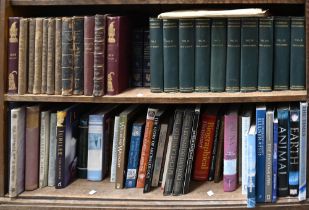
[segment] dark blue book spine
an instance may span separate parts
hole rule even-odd
[[[132,77],[132,85],[135,87],[142,87],[143,83],[143,29],[136,29],[134,30],[133,31],[133,44],[132,48],[133,48],[132,71],[133,76]]]
[[[130,147],[128,157],[128,161],[126,178],[125,185],[126,188],[134,188],[136,187],[136,183],[138,168],[139,161],[141,149],[143,133],[143,124],[134,124],[132,128],[132,132],[131,136]]]
[[[256,139],[256,153],[257,157],[256,162],[257,173],[256,180],[256,201],[259,202],[265,202],[265,165],[266,157],[265,152],[266,144],[265,139],[266,111],[266,106],[256,107],[256,132],[257,130]]]
[[[144,37],[143,46],[143,87],[150,87],[151,83],[151,79],[150,64],[150,35],[149,30],[145,30],[144,32],[143,39]]]
[[[273,174],[272,191],[272,201],[273,203],[277,201],[277,184],[278,178],[277,180],[277,176],[278,152],[278,120],[276,119],[273,124]]]

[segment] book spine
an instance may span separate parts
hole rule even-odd
[[[93,16],[85,16],[84,19],[84,95],[89,96],[93,94],[93,87],[94,67],[94,37],[95,21],[95,17]]]
[[[248,134],[248,175],[247,194],[247,207],[250,208],[254,208],[256,205],[256,185],[257,187],[256,180],[256,170],[257,172],[256,163],[257,152],[256,143],[256,135],[255,133],[252,133]]]
[[[41,119],[40,124],[41,122],[40,131],[40,163],[39,170],[39,188],[42,188],[47,186],[48,182],[48,173],[49,153],[49,137],[50,131],[49,129],[50,113],[49,111],[44,111],[42,112],[41,113]]]
[[[300,105],[300,139],[299,148],[300,146],[299,155],[299,162],[300,160],[299,169],[299,193],[298,197],[299,201],[306,200],[306,186],[307,180],[306,182],[307,176],[307,169],[306,171],[307,165],[307,111],[308,103],[306,102],[301,102]]]
[[[259,51],[258,72],[258,90],[261,91],[271,91],[272,89],[273,73],[273,22],[274,18],[272,17],[266,17],[264,18],[260,18],[259,21]]]
[[[36,19],[34,18],[29,18],[29,22],[28,47],[28,71],[27,76],[28,74],[27,81],[27,93],[31,94],[33,93],[34,77],[34,70],[35,66],[34,62],[35,58],[35,34],[36,28],[35,30],[36,23]]]
[[[194,59],[195,61],[194,54],[194,49],[195,51],[194,44],[195,33],[194,31],[195,27],[194,26],[194,19],[180,19],[179,22],[179,88],[180,92],[193,92],[195,84],[194,81],[194,75],[195,77],[194,68]]]
[[[223,92],[225,89],[226,66],[226,55],[227,41],[226,30],[227,32],[226,25],[226,19],[222,19],[218,18],[220,19],[213,19],[211,29],[211,59],[210,80],[210,90],[213,92]]]
[[[143,143],[141,153],[139,166],[137,183],[136,186],[138,188],[144,188],[145,184],[146,175],[149,158],[151,142],[152,135],[154,126],[154,122],[155,116],[158,111],[158,109],[148,108],[146,120],[145,130],[143,139]]]
[[[210,89],[210,54],[211,50],[210,46],[211,36],[211,20],[207,18],[203,19],[195,19],[195,74],[195,91],[200,92],[208,92]]]
[[[248,174],[247,175],[248,167],[248,140],[247,135],[250,128],[251,117],[243,116],[241,118],[241,127],[242,125],[241,132],[241,141],[242,149],[241,147],[242,155],[242,182],[241,180],[242,186],[242,194],[245,195],[247,194],[247,190]]]
[[[17,159],[18,155],[17,138],[17,133],[18,121],[17,123],[18,114],[17,110],[10,110],[11,113],[10,118],[11,116],[10,123],[11,121],[10,128],[10,160],[9,164],[10,169],[9,184],[9,190],[8,188],[9,197],[16,197],[17,195],[17,176],[18,168]]]
[[[144,30],[144,36],[143,34],[144,39],[143,44],[143,81],[143,87],[150,87],[151,80],[150,73],[150,34],[149,30]]]
[[[240,90],[243,92],[251,92],[257,90],[258,74],[258,28],[258,18],[243,18],[241,21],[241,59],[240,82]]]
[[[175,92],[179,90],[179,69],[178,64],[179,66],[178,58],[179,60],[179,54],[178,49],[179,51],[178,43],[179,45],[178,38],[178,20],[168,19],[164,19],[163,22],[163,57],[164,79],[163,78],[164,86],[164,92]]]
[[[227,51],[226,60],[227,58],[226,65],[226,85],[225,90],[229,92],[235,92],[240,90],[240,55],[241,33],[240,27],[241,23],[239,18],[229,18],[227,21]]]
[[[216,164],[214,178],[214,182],[217,183],[221,181],[223,176],[223,162],[224,144],[224,121],[225,120],[221,119],[220,128],[219,137],[217,153],[216,160]]]
[[[216,121],[215,131],[213,146],[211,156],[211,160],[209,174],[208,179],[209,181],[213,181],[214,179],[215,167],[216,157],[218,145],[219,138],[220,124],[221,119],[219,118],[217,118]]]
[[[163,70],[164,72],[163,63],[163,29],[162,20],[155,18],[149,18],[149,22],[150,44],[150,61],[151,87],[150,85],[151,92],[163,92]]]
[[[51,113],[50,116],[50,133],[49,140],[49,154],[48,173],[48,186],[55,186],[55,182],[56,164],[56,159],[57,141],[57,130],[56,132],[57,124],[57,114],[55,113]]]
[[[118,144],[119,134],[119,116],[115,116],[114,123],[113,143],[112,150],[112,156],[111,169],[110,182],[115,182],[116,180],[116,173],[117,155]]]
[[[47,62],[48,56],[47,58],[48,52],[48,19],[44,18],[43,21],[43,25],[42,42],[42,77],[41,94],[45,94],[46,93],[47,85]]]
[[[144,41],[143,34],[143,30],[144,29],[141,28],[133,30],[133,36],[132,45],[133,50],[132,65],[132,72],[133,76],[132,77],[132,85],[135,87],[142,87],[143,85],[143,39]]]
[[[87,172],[88,152],[88,128],[89,130],[88,124],[89,116],[87,115],[85,115],[80,118],[79,127],[79,140],[77,146],[77,155],[78,159],[77,166],[77,177],[82,179],[86,179],[87,177]]]
[[[171,147],[170,155],[168,165],[167,167],[166,178],[164,186],[164,195],[169,195],[172,193],[174,180],[178,155],[179,148],[181,135],[181,130],[183,122],[183,118],[184,112],[181,110],[176,110],[175,112],[173,130],[172,134]]]
[[[289,150],[289,195],[292,196],[298,196],[299,182],[299,164],[300,166],[299,157],[299,150],[300,124],[300,112],[298,107],[290,110],[290,129]]]
[[[288,187],[288,143],[289,135],[288,137],[289,125],[289,111],[286,107],[285,109],[278,109],[277,111],[278,123],[278,192],[278,196],[281,197],[286,196],[289,194]]]
[[[273,167],[273,135],[273,130],[274,112],[272,111],[267,111],[266,116],[266,137],[265,160],[265,202],[272,202],[272,195]]]
[[[106,62],[106,42],[105,44],[106,38],[106,16],[104,15],[95,15],[95,21],[94,42],[94,67],[93,88],[93,95],[96,96],[101,96],[105,94],[105,88],[106,84],[105,84]]]
[[[274,20],[274,75],[273,82],[274,90],[286,90],[289,88],[289,84],[290,78],[289,80],[290,72],[290,17],[276,17]]]
[[[8,51],[8,93],[11,94],[17,94],[18,92],[18,66],[19,60],[18,62],[19,56],[18,54],[19,50],[19,46],[20,22],[20,18],[18,17],[9,17],[9,30]]]
[[[62,63],[61,67],[62,71],[62,95],[64,96],[68,96],[73,94],[73,47],[72,18],[70,17],[63,17],[62,20]]]
[[[74,77],[73,92],[74,95],[83,95],[84,91],[84,39],[84,17],[76,16],[78,17],[74,16],[72,22],[72,27],[73,48],[73,73]]]
[[[225,124],[224,131],[224,156],[223,177],[223,182],[224,192],[230,192],[236,190],[237,184],[237,147],[238,149],[237,142],[237,138],[238,124],[237,122],[238,118],[237,113],[231,113],[229,114],[224,116],[224,126]]]
[[[43,18],[36,18],[35,35],[35,47],[34,52],[35,50],[34,63],[34,79],[33,90],[33,94],[39,94],[41,93],[42,81],[42,61],[43,41]]]
[[[173,195],[178,195],[183,194],[183,185],[185,177],[186,168],[186,164],[189,146],[193,120],[194,115],[194,111],[192,110],[186,110],[184,114],[181,135],[180,143],[179,148],[179,152],[175,174],[173,188]]]
[[[277,201],[278,176],[278,119],[276,118],[273,122],[273,165],[272,163],[273,168],[272,189],[272,201],[273,203]]]
[[[62,87],[62,71],[61,67],[62,63],[62,19],[60,18],[56,18],[55,21],[55,94],[57,95],[61,95]]]
[[[290,89],[295,90],[301,90],[305,89],[305,56],[305,22],[304,17],[292,17],[291,20],[291,38],[290,59]]]
[[[60,189],[65,187],[65,133],[66,125],[65,121],[66,115],[67,113],[64,111],[57,111],[57,129],[56,127],[57,133],[57,141],[56,160],[56,170],[55,187],[56,189]]]
[[[48,21],[48,35],[47,54],[47,82],[46,93],[50,95],[53,95],[55,92],[55,19],[53,18],[49,18]]]
[[[166,156],[164,162],[163,173],[162,175],[161,190],[164,190],[165,185],[166,181],[167,173],[168,169],[168,165],[170,158],[171,149],[172,135],[169,135],[167,140],[168,140],[167,148],[166,152]]]
[[[25,94],[27,91],[27,61],[28,55],[27,51],[28,47],[28,22],[29,22],[27,18],[21,18],[20,21],[19,39],[18,52],[18,83],[17,81],[18,87],[18,94],[21,95]]]

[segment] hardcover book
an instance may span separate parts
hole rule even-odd
[[[33,90],[33,94],[39,94],[41,93],[42,81],[42,63],[43,37],[43,18],[36,18],[35,21],[35,40],[34,59],[34,75]]]
[[[266,127],[265,137],[266,135],[265,142],[265,202],[272,202],[272,191],[273,183],[272,185],[273,179],[273,152],[274,142],[273,140],[274,134],[273,128],[274,128],[273,124],[274,118],[274,110],[270,107],[266,112],[266,122],[265,129]]]
[[[42,188],[47,186],[48,185],[48,181],[49,157],[50,156],[49,151],[49,147],[50,139],[49,141],[50,131],[50,111],[46,110],[48,111],[42,111],[40,114],[40,153],[39,172],[39,188]]]
[[[46,94],[47,86],[47,67],[48,43],[48,20],[49,19],[45,18],[43,20],[43,26],[42,43],[42,77],[41,94]]]
[[[56,24],[55,23],[55,18],[48,18],[48,35],[47,54],[47,82],[46,93],[51,95],[55,94],[55,32],[56,34],[55,28]]]
[[[149,30],[144,30],[143,35],[144,40],[143,41],[143,81],[143,87],[150,87],[151,80],[150,67],[150,34]]]
[[[116,180],[116,173],[117,155],[118,144],[119,134],[119,116],[115,116],[114,121],[114,127],[113,132],[114,130],[113,136],[112,151],[110,175],[110,182],[115,182]]]
[[[73,53],[73,79],[74,77],[73,84],[73,94],[76,95],[82,95],[84,91],[84,17],[80,16],[74,16],[72,19],[72,25]]]
[[[132,85],[135,87],[142,87],[143,85],[143,29],[141,28],[137,28],[133,30],[132,45],[133,54],[132,57]]]
[[[256,143],[256,127],[253,123],[250,128],[248,134],[248,150],[247,148],[248,154],[248,169],[247,194],[247,207],[250,208],[254,208],[256,204],[256,170],[257,172],[256,163],[257,152]]]
[[[61,67],[62,63],[62,18],[55,18],[56,23],[55,24],[55,65],[55,94],[57,95],[61,95],[62,87],[62,71]]]
[[[306,102],[300,102],[300,126],[299,149],[300,147],[299,154],[299,158],[300,162],[299,167],[299,192],[298,199],[301,201],[306,199],[307,189],[308,189],[306,185],[307,183],[307,169],[306,171],[307,165],[307,117],[307,113],[308,103]]]
[[[34,71],[35,66],[34,62],[35,54],[35,32],[36,22],[35,18],[29,18],[28,39],[28,64],[27,83],[27,93],[31,94],[33,93],[34,77]]]
[[[273,123],[273,165],[272,163],[273,168],[273,172],[272,189],[272,201],[273,203],[276,202],[277,198],[278,182],[278,145],[278,119],[279,118],[275,117]]]
[[[27,18],[21,18],[20,20],[20,24],[18,50],[18,61],[15,62],[18,62],[18,83],[17,81],[18,87],[18,94],[21,95],[25,94],[27,91],[27,66],[28,50],[27,52],[28,46],[28,22],[29,22]],[[13,56],[13,53],[8,56]]]
[[[53,112],[51,113],[50,114],[50,121],[49,126],[50,124],[49,131],[49,152],[48,175],[48,186],[54,186],[55,184],[56,163],[56,159],[57,141],[57,130],[56,132],[57,124],[57,113]]]

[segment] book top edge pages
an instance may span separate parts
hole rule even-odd
[[[196,18],[212,18],[233,17],[237,18],[244,17],[264,17],[268,15],[268,10],[263,10],[259,8],[249,8],[247,9],[243,9],[223,10],[184,10],[167,12],[159,14],[158,17],[160,19],[177,19]]]

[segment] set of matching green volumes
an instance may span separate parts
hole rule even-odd
[[[305,90],[305,24],[304,17],[295,17],[276,16],[272,17],[213,18],[171,19],[149,18],[150,38],[151,92],[209,92],[235,92],[239,91],[244,92],[282,90]]]

